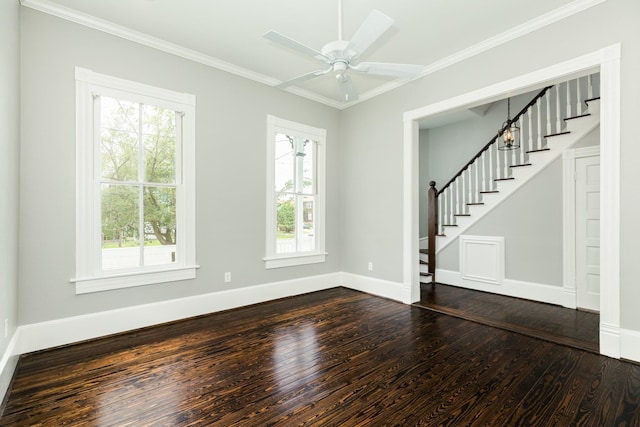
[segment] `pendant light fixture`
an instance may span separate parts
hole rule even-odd
[[[498,133],[499,142],[498,147],[499,150],[512,150],[520,148],[520,128],[511,120],[510,115],[510,98],[508,98],[508,109],[507,120],[503,123],[501,128]]]

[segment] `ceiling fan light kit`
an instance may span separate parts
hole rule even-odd
[[[358,58],[380,37],[391,27],[394,21],[390,18],[377,10],[373,10],[356,32],[350,41],[342,39],[342,1],[338,0],[338,40],[329,42],[319,51],[296,41],[275,31],[268,31],[263,37],[273,42],[312,57],[324,65],[323,69],[313,71],[283,82],[275,87],[283,89],[297,84],[333,72],[338,82],[338,88],[343,102],[351,102],[357,100],[358,96],[348,71],[352,70],[364,74],[409,78],[417,77],[423,69],[423,65],[373,62],[359,62]]]

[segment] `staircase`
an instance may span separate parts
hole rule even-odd
[[[428,193],[428,249],[420,249],[420,283],[435,283],[436,258],[438,253],[454,241],[460,235],[559,157],[563,151],[578,142],[599,124],[599,97],[594,94],[594,75],[589,75],[544,88],[515,116],[464,166],[438,191],[435,181],[431,181]],[[498,150],[498,144],[503,132],[514,122],[520,129],[520,148],[508,150]]]

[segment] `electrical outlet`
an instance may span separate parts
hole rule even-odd
[[[368,262],[368,269],[369,271],[373,271],[373,264],[372,262]]]
[[[8,320],[9,319],[5,318],[4,327],[4,338],[7,338],[9,333],[9,325]]]
[[[231,272],[225,272],[224,277],[224,282],[231,282]]]

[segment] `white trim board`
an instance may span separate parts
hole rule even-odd
[[[15,350],[19,353],[27,353],[122,332],[221,311],[340,286],[342,277],[341,272],[296,279],[216,292],[142,305],[20,326],[20,346]]]
[[[20,339],[19,327],[14,333],[4,353],[0,359],[0,404],[2,403],[11,383],[17,364],[19,356],[16,350],[18,348]]]
[[[345,103],[296,87],[288,87],[286,91],[340,110],[344,109],[400,87],[409,82],[423,77],[480,54],[493,48],[567,18],[606,1],[607,0],[575,0],[569,3],[455,53],[426,66],[416,79],[400,79],[389,82],[359,95],[359,99],[353,102]],[[276,79],[199,52],[93,16],[46,0],[20,0],[21,5],[109,34],[227,72],[270,86],[275,86],[282,83]]]
[[[22,354],[155,325],[282,298],[343,286],[348,288],[410,304],[409,289],[399,283],[347,273],[337,272],[322,275],[269,283],[222,291],[95,313],[20,326],[16,334],[16,342],[11,354]]]
[[[418,121],[428,116],[471,105],[476,105],[491,99],[498,99],[514,92],[541,85],[562,77],[599,68],[601,79],[600,129],[601,179],[601,275],[609,279],[601,285],[600,320],[601,336],[606,335],[606,339],[600,342],[600,353],[615,358],[620,358],[620,147],[620,105],[621,77],[620,72],[621,44],[615,44],[587,54],[461,95],[413,110],[404,113],[403,168],[403,283],[411,289],[411,295],[415,302],[419,299],[419,277],[418,237],[419,233],[417,216],[418,206],[419,181],[417,160],[418,144]]]
[[[455,271],[436,269],[436,275],[439,283],[480,291],[520,298],[558,305],[562,305],[563,295],[563,287],[509,279],[504,279],[501,284],[494,284],[472,280],[468,280],[462,277],[461,273]]]

